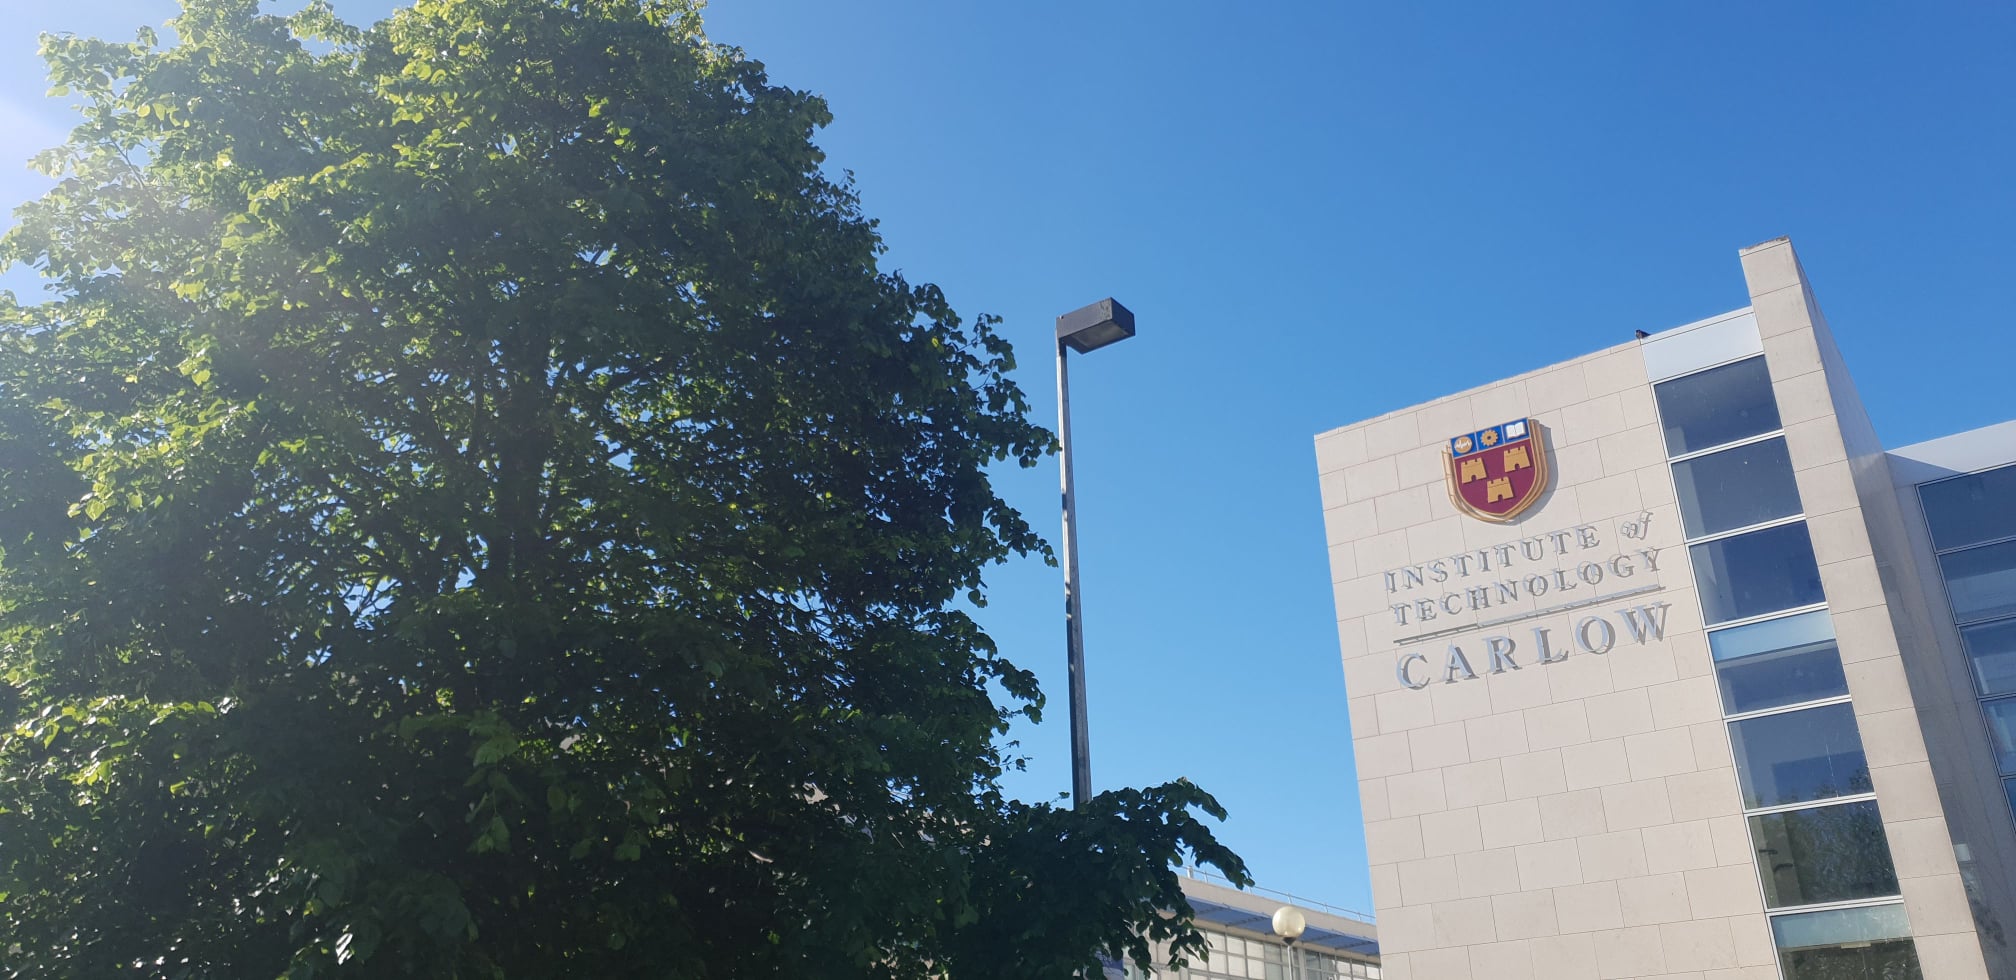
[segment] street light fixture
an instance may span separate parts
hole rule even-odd
[[[1271,924],[1274,932],[1283,938],[1287,947],[1286,954],[1291,980],[1297,980],[1300,975],[1300,965],[1295,953],[1294,946],[1304,933],[1307,925],[1306,916],[1298,909],[1289,905],[1280,906],[1273,914]]]
[[[1059,405],[1059,429],[1065,589],[1073,806],[1078,807],[1091,797],[1091,787],[1082,628],[1082,608],[1076,536],[1077,524],[1072,461],[1067,356],[1069,349],[1084,354],[1135,335],[1134,315],[1114,299],[1107,298],[1058,317],[1056,356]]]

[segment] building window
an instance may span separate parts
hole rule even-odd
[[[1978,691],[1983,697],[2016,693],[2016,620],[2005,620],[1962,629],[1963,642],[1971,664]]]
[[[1689,546],[1705,620],[1710,624],[1749,618],[1825,601],[1807,527],[1803,522],[1794,522]]]
[[[1654,387],[1675,487],[1741,789],[1747,826],[1786,980],[1922,980],[1903,912],[1897,879],[1877,804],[1765,362],[1758,356],[1660,383]],[[1844,916],[1823,905],[1859,903]]]
[[[1758,809],[1873,792],[1873,785],[1851,705],[1841,703],[1733,721],[1729,726],[1746,809]]]
[[[1712,632],[1708,635],[1726,715],[1736,715],[1845,695],[1847,688],[1829,615],[1824,609]]]
[[[1684,531],[1689,539],[1755,525],[1798,514],[1800,505],[1790,459],[1784,438],[1775,437],[1676,462],[1672,466]]]
[[[1935,549],[1944,551],[1990,541],[2016,537],[2016,509],[2009,505],[2016,497],[2016,466],[2005,467],[1926,484],[1921,487],[1921,496]]]
[[[1654,389],[1669,457],[1684,455],[1780,429],[1780,420],[1764,358],[1760,356],[1659,383]]]
[[[1963,623],[2016,615],[2016,540],[1976,547],[1943,555],[1940,562],[1956,621]]]
[[[1985,726],[2001,774],[2016,774],[2016,622],[2016,587],[2016,482],[2016,464],[1919,485],[1919,494],[1952,611],[1981,701]],[[2011,810],[2016,812],[2016,780],[2004,780]]]
[[[2016,698],[2004,698],[1983,702],[1983,708],[1987,718],[1991,740],[1997,759],[2000,772],[2005,775],[2016,774]]]
[[[1875,800],[1865,800],[1796,810],[1752,815],[1749,819],[1753,845],[1757,853],[1768,908],[1781,908],[1893,896],[1899,893],[1898,882]]]
[[[1290,971],[1290,950],[1280,943],[1242,937],[1209,929],[1200,929],[1210,949],[1207,961],[1190,963],[1180,974],[1186,980],[1298,980],[1298,976]],[[1378,980],[1381,976],[1379,965],[1343,958],[1303,947],[1292,951],[1300,969],[1299,980]],[[1130,980],[1140,974],[1131,964],[1126,969]],[[1160,976],[1173,977],[1180,975],[1169,971]]]
[[[1894,904],[1781,915],[1771,919],[1773,936],[1783,964],[1785,980],[1919,980],[1923,977],[1910,935],[1904,907]]]

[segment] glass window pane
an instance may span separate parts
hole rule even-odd
[[[1749,820],[1768,907],[1775,908],[1898,895],[1897,879],[1875,801],[1867,801],[1753,816]]]
[[[2012,811],[2016,811],[2016,778],[2013,778],[2004,780],[2005,790],[2009,798],[2010,804]]]
[[[1913,941],[1908,937],[1865,944],[1784,950],[1781,955],[1785,980],[1924,980]]]
[[[1807,528],[1803,521],[1690,546],[1699,595],[1708,624],[1766,614],[1783,609],[1819,603],[1824,598]]]
[[[1979,692],[1985,696],[2016,693],[2016,619],[1962,629],[1963,640],[1970,658]]]
[[[1957,619],[1962,622],[2016,615],[2016,541],[1947,554],[1940,559],[1950,599]]]
[[[1685,534],[1690,538],[1726,531],[1799,513],[1800,502],[1785,441],[1779,437],[1672,464]]]
[[[1987,717],[1992,744],[1997,756],[2000,770],[2003,774],[2016,774],[2016,697],[1983,702],[1982,706]]]
[[[1770,920],[1776,942],[1780,948],[1837,945],[1853,942],[1909,937],[1908,921],[1903,904],[1804,913],[1775,917]]]
[[[1844,694],[1848,692],[1828,611],[1822,610],[1709,633],[1709,638],[1726,713],[1737,714]]]
[[[1784,963],[1786,980],[1920,980],[1922,974],[1909,933],[1905,911],[1901,905],[1834,910],[1776,917],[1769,920]]]
[[[1919,489],[1935,547],[1942,550],[1979,542],[2016,536],[2016,509],[2008,505],[2016,498],[2016,464],[1980,473],[1924,485]]]
[[[1745,807],[1751,809],[1871,792],[1873,786],[1851,705],[1839,704],[1732,722],[1730,730]]]
[[[1781,428],[1764,358],[1760,356],[1658,384],[1655,390],[1669,457],[1700,450]]]

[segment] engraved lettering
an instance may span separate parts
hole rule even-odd
[[[1458,646],[1453,643],[1449,646],[1443,681],[1445,684],[1457,682],[1457,674],[1459,670],[1465,679],[1475,680],[1477,676],[1466,657]]]
[[[1484,641],[1490,660],[1489,672],[1494,674],[1503,673],[1506,668],[1517,670],[1521,667],[1511,658],[1515,645],[1510,636],[1489,636]]]
[[[1637,643],[1644,644],[1648,638],[1662,640],[1665,622],[1665,611],[1671,604],[1661,601],[1652,604],[1617,610],[1624,620],[1628,632]]]
[[[1614,645],[1616,638],[1615,629],[1601,616],[1589,616],[1579,621],[1574,628],[1574,634],[1576,645],[1586,652],[1597,654],[1607,653]],[[1596,640],[1591,639],[1591,627],[1595,627]]]
[[[1429,683],[1428,679],[1415,680],[1410,672],[1410,667],[1415,663],[1427,663],[1427,656],[1418,652],[1404,654],[1399,660],[1396,666],[1396,674],[1400,683],[1405,687],[1416,690],[1426,687]]]

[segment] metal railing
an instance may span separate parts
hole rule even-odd
[[[1239,888],[1222,875],[1194,866],[1184,865],[1182,870],[1190,878],[1220,884],[1253,894],[1262,895],[1300,907],[1376,925],[1374,914],[1351,909],[1256,885]]]

